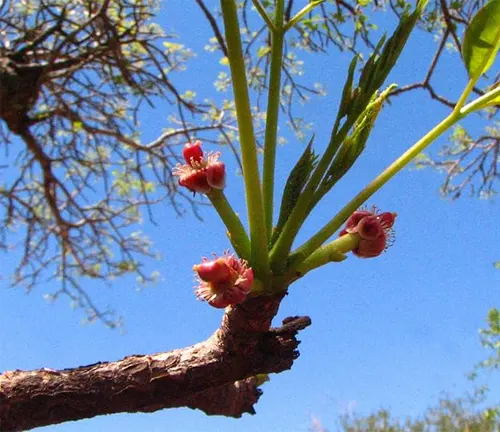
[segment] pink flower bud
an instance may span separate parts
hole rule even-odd
[[[179,184],[194,192],[209,194],[213,188],[222,190],[225,186],[225,164],[219,161],[220,152],[210,152],[205,156],[201,148],[201,142],[197,141],[194,143],[190,143],[186,144],[183,151],[183,155],[187,163],[183,164],[178,163],[172,170],[172,174],[179,177]]]
[[[251,290],[253,282],[253,271],[248,266],[246,260],[238,259],[227,251],[219,258],[215,256],[213,260],[209,260],[204,258],[202,263],[194,266],[193,268],[197,273],[199,284],[196,288],[195,293],[198,298],[207,302],[211,305],[217,308],[222,308],[243,302],[248,294]]]
[[[377,210],[374,206],[370,211],[364,209],[356,211],[349,217],[344,228],[340,231],[339,236],[345,235],[349,233],[359,235],[359,240],[358,247],[352,251],[357,256],[363,258],[369,258],[378,256],[385,250],[393,239],[393,234],[392,227],[395,221],[397,214],[388,212],[377,214]]]
[[[193,167],[193,162],[201,162],[203,159],[203,151],[201,148],[201,141],[196,141],[193,143],[188,143],[184,145],[183,151],[183,155],[186,162],[188,164]]]

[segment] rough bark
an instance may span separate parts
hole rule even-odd
[[[310,317],[291,317],[284,320],[281,328],[270,328],[271,320],[276,314],[283,295],[278,296],[250,298],[245,303],[227,309],[220,328],[207,340],[187,348],[149,355],[134,355],[115,362],[97,363],[92,365],[58,371],[49,369],[30,371],[9,371],[0,375],[0,431],[16,431],[108,414],[124,412],[151,412],[165,408],[184,407],[197,408],[208,414],[240,417],[244,412],[255,413],[253,407],[261,393],[256,375],[281,372],[290,369],[298,354],[296,333],[311,324]]]

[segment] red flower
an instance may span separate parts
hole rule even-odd
[[[218,161],[220,154],[219,152],[210,152],[205,156],[201,148],[201,142],[197,141],[193,143],[188,143],[184,146],[183,155],[187,163],[183,164],[178,163],[173,169],[172,174],[179,177],[179,184],[187,188],[195,193],[210,193],[213,188],[222,190],[225,186],[225,166],[223,162]]]
[[[339,236],[349,234],[359,234],[359,243],[357,248],[352,251],[356,256],[363,258],[369,258],[379,256],[392,242],[394,237],[392,227],[395,221],[397,214],[388,212],[378,214],[374,206],[371,211],[365,210],[359,210],[354,212],[348,219],[344,228],[340,231]]]
[[[211,305],[217,308],[224,308],[230,305],[243,302],[250,291],[253,283],[253,271],[248,266],[246,260],[238,259],[226,250],[221,258],[214,255],[214,259],[203,258],[202,263],[194,266],[193,270],[197,273],[199,284],[194,292],[199,299],[206,301]]]

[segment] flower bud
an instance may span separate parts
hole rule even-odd
[[[219,161],[220,152],[210,152],[205,155],[202,150],[200,141],[186,144],[183,150],[183,155],[187,163],[183,164],[178,163],[172,170],[172,174],[179,177],[179,184],[187,188],[193,192],[208,194],[214,189],[223,189],[225,186],[225,164]]]
[[[357,256],[363,258],[369,258],[378,256],[385,250],[393,239],[393,234],[392,227],[394,224],[397,214],[388,212],[377,214],[377,210],[374,206],[371,211],[365,210],[359,210],[354,212],[348,219],[344,228],[340,231],[339,236],[349,234],[357,234],[359,238],[358,246],[351,251]]]
[[[207,302],[212,306],[218,308],[224,308],[230,305],[237,304],[243,302],[248,294],[251,290],[253,282],[253,270],[248,266],[246,260],[238,259],[233,255],[226,251],[222,257],[215,257],[212,261],[204,258],[201,264],[195,265],[193,268],[197,274],[199,284],[196,288],[195,293],[198,298]]]

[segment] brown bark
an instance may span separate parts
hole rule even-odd
[[[18,431],[106,414],[125,412],[151,412],[166,408],[187,407],[200,409],[208,414],[240,417],[244,412],[255,413],[253,407],[261,393],[255,375],[281,372],[290,368],[298,355],[296,333],[311,324],[309,317],[293,317],[285,319],[281,328],[270,328],[271,320],[276,314],[283,296],[250,298],[245,303],[227,309],[220,328],[207,340],[187,348],[150,355],[134,355],[115,362],[97,363],[92,365],[58,371],[49,369],[30,371],[9,371],[0,375],[0,431]]]

